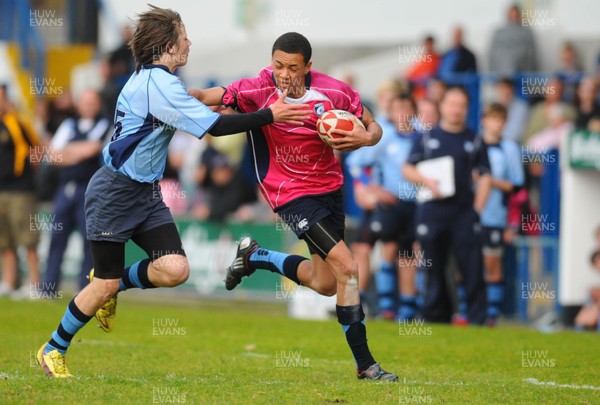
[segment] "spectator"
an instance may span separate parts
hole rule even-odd
[[[427,85],[430,79],[434,77],[437,73],[440,62],[440,57],[435,50],[435,42],[433,36],[427,36],[424,40],[421,54],[415,64],[411,66],[406,74],[406,78],[411,86],[413,98],[416,100],[424,99],[427,95]]]
[[[110,120],[113,120],[118,97],[120,92],[135,69],[134,59],[129,44],[132,38],[132,29],[128,25],[123,28],[122,34],[123,42],[114,50],[108,54],[106,58],[102,61],[101,70],[101,74],[104,80],[104,85],[101,93],[102,105],[102,112],[103,116]]]
[[[427,96],[426,98],[432,101],[437,104],[439,104],[447,88],[446,83],[438,77],[433,77],[428,81],[427,88]]]
[[[587,129],[592,132],[596,133],[600,133],[600,114],[591,117],[588,123]]]
[[[241,172],[236,167],[232,165],[228,157],[209,146],[203,153],[201,160],[201,164],[198,170],[198,177],[200,183],[204,185],[205,193],[204,199],[194,209],[194,216],[199,219],[214,221],[222,221],[226,220],[228,216],[232,215],[243,205],[256,201],[257,197],[257,191],[255,185],[247,181]]]
[[[563,45],[560,56],[562,67],[557,73],[557,77],[563,82],[564,86],[562,97],[562,101],[563,101],[569,104],[575,104],[576,98],[577,88],[584,75],[576,50],[573,44],[568,42]]]
[[[596,99],[596,95],[598,87],[598,83],[594,77],[589,76],[582,79],[579,84],[577,91],[577,116],[575,122],[575,127],[579,129],[586,128],[592,116],[600,115],[600,105]]]
[[[2,107],[6,110],[11,110],[9,111],[15,110],[15,107],[9,97],[8,92],[8,86],[6,83],[2,83],[1,85],[0,83],[0,100],[4,103],[4,107]]]
[[[132,38],[133,34],[130,24],[123,27],[122,34],[123,42],[114,50],[109,54],[107,59],[111,72],[111,77],[115,78],[119,81],[123,82],[127,80],[135,70],[135,61],[129,44]]]
[[[54,297],[61,279],[61,268],[64,254],[71,234],[77,230],[83,239],[83,253],[78,282],[79,290],[83,289],[89,282],[86,277],[93,266],[91,251],[91,246],[86,239],[86,222],[84,205],[86,188],[91,178],[100,167],[102,147],[108,136],[111,126],[109,121],[101,116],[101,102],[99,93],[93,90],[86,90],[78,97],[76,117],[67,119],[60,125],[51,142],[52,156],[49,161],[60,168],[60,180],[54,199],[52,219],[57,226],[51,230],[51,239],[44,281],[45,297]]]
[[[543,163],[549,159],[557,159],[558,154],[558,150],[563,139],[573,130],[574,126],[569,114],[573,107],[561,102],[550,105],[545,113],[547,114],[547,127],[532,136],[532,137],[527,143],[525,149],[529,163],[528,168],[528,189],[530,209],[536,212],[540,212],[542,208],[541,194],[543,185],[543,175],[552,171],[552,167]],[[556,192],[558,192],[558,183],[551,185],[556,188]],[[533,228],[536,235],[540,233],[535,230],[538,228]],[[533,234],[530,230],[528,234]]]
[[[43,139],[44,144],[48,144],[55,133],[64,120],[70,118],[74,118],[76,114],[75,108],[70,91],[66,91],[58,97],[48,100],[47,104],[39,103],[45,117],[40,117],[42,121],[41,132],[46,135]],[[44,203],[51,202],[57,190],[60,179],[60,169],[56,166],[50,165],[47,161],[43,160],[35,173],[36,190],[39,202]]]
[[[521,141],[522,144],[527,144],[532,138],[534,136],[545,129],[550,126],[549,117],[549,112],[552,107],[553,106],[561,103],[563,84],[561,80],[555,77],[547,81],[542,90],[544,96],[544,100],[534,105],[531,109],[527,125]],[[565,108],[566,119],[570,120],[574,120],[576,116],[575,109],[571,106],[566,105]]]
[[[377,121],[385,122],[387,119],[391,105],[391,102],[398,94],[409,91],[400,81],[388,79],[382,81],[378,86],[376,95],[377,109],[376,108],[377,113],[376,117]]]
[[[546,153],[553,149],[558,149],[563,138],[567,136],[573,129],[573,124],[569,118],[568,113],[569,106],[563,103],[559,103],[551,106],[548,111],[548,127],[533,136],[533,138],[528,142],[529,150],[535,153]]]
[[[490,190],[490,169],[486,147],[474,133],[465,126],[469,102],[468,96],[464,89],[457,87],[450,87],[446,92],[440,106],[441,117],[440,124],[427,133],[416,138],[403,171],[405,179],[429,188],[434,199],[417,205],[416,231],[428,268],[428,273],[423,313],[425,320],[435,322],[450,322],[452,314],[452,305],[446,281],[445,271],[449,250],[451,250],[465,284],[468,308],[467,312],[469,324],[484,324],[486,317],[486,297],[479,229],[479,214],[484,207]],[[420,162],[442,157],[450,157],[454,167],[454,195],[442,198],[436,180],[421,174],[415,166]],[[473,191],[473,171],[479,171],[477,192]]]
[[[454,28],[453,35],[453,43],[452,48],[443,55],[439,66],[438,75],[442,80],[451,82],[454,75],[458,73],[473,73],[477,72],[477,66],[474,54],[463,45],[463,31],[462,27],[458,26]]]
[[[507,110],[507,115],[506,122],[502,131],[502,139],[510,140],[519,144],[527,123],[529,112],[529,105],[522,99],[515,96],[514,83],[510,78],[502,78],[496,86],[497,102],[504,106]]]
[[[376,286],[379,298],[379,309],[383,318],[409,320],[415,316],[416,302],[415,279],[416,271],[412,246],[414,239],[414,221],[416,190],[413,184],[404,179],[401,173],[401,167],[405,163],[416,133],[411,123],[416,113],[416,107],[410,97],[403,95],[392,101],[389,121],[395,121],[394,125],[385,126],[382,140],[376,145],[370,148],[364,148],[365,152],[360,155],[353,154],[354,159],[350,162],[352,174],[361,174],[363,169],[378,166],[382,185],[373,187],[376,205],[370,224],[371,232],[382,241],[380,270],[375,276]],[[400,296],[396,294],[400,285]],[[401,265],[397,267],[399,258]]]
[[[594,329],[600,330],[600,287],[596,286],[591,288],[589,293],[589,297],[575,318],[575,328],[579,330]],[[595,250],[591,257],[591,263],[594,269],[600,274],[600,250]]]
[[[65,119],[70,118],[74,118],[76,115],[76,111],[70,91],[65,91],[63,94],[56,98],[50,100],[48,104],[48,119],[45,130],[49,134],[54,134]],[[112,120],[112,116],[109,118]]]
[[[368,310],[370,316],[376,313],[366,292],[371,280],[371,253],[377,240],[375,235],[370,226],[377,199],[377,190],[378,186],[374,174],[374,168],[370,167],[365,169],[357,166],[350,166],[360,160],[369,148],[361,148],[350,153],[347,158],[346,162],[353,181],[353,196],[357,205],[360,209],[360,215],[351,235],[350,244],[350,248],[354,257],[357,262],[359,271],[359,294],[361,298],[361,302],[366,303]],[[387,120],[385,121],[378,121],[383,129],[383,134],[386,134]],[[347,233],[352,228],[348,227]]]
[[[358,264],[359,272],[359,293],[361,297],[361,302],[366,302],[370,311],[371,307],[366,292],[371,280],[371,270],[370,255],[377,240],[375,234],[371,228],[371,224],[378,197],[381,190],[380,184],[380,168],[376,165],[366,166],[362,162],[371,152],[371,148],[361,148],[348,154],[346,162],[349,169],[349,173],[353,180],[353,192],[355,200],[361,211],[357,229],[350,245],[351,250]],[[396,119],[392,106],[392,102],[402,89],[401,83],[397,81],[387,80],[380,83],[377,92],[378,115],[376,119],[382,128],[382,138],[391,133],[395,132]],[[376,313],[372,310],[371,314]]]
[[[429,99],[422,99],[417,104],[417,121],[413,124],[416,130],[421,133],[429,131],[439,124],[439,111],[437,103]]]
[[[512,5],[509,9],[507,14],[508,20],[506,25],[497,29],[494,33],[490,47],[489,58],[489,62],[490,70],[506,76],[511,76],[516,73],[521,72],[531,72],[536,71],[538,67],[535,44],[533,34],[531,30],[523,26],[520,8],[516,5]]]
[[[2,277],[2,284],[0,284],[0,296],[8,295],[34,297],[40,288],[39,262],[37,254],[37,246],[39,239],[39,231],[43,224],[37,212],[37,202],[34,190],[34,173],[31,160],[37,161],[39,150],[35,148],[40,144],[36,134],[31,127],[19,119],[5,93],[0,93],[0,246]],[[17,250],[18,246],[24,246],[27,251],[27,264],[29,276],[29,285],[23,284],[20,291],[15,291],[17,286],[18,261]]]
[[[506,108],[500,104],[492,104],[485,109],[482,120],[483,134],[483,141],[487,144],[489,162],[491,167],[491,189],[489,197],[481,214],[481,219],[483,243],[483,255],[487,278],[487,296],[488,300],[487,321],[488,326],[494,326],[496,322],[504,296],[503,286],[502,259],[504,243],[503,238],[507,225],[507,218],[508,214],[507,205],[509,194],[513,192],[514,188],[522,186],[524,182],[524,174],[521,159],[521,150],[515,142],[502,138],[501,134],[508,113]]]

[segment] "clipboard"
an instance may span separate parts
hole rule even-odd
[[[441,194],[440,199],[451,197],[455,195],[454,161],[453,156],[442,156],[444,157],[435,158],[422,161],[416,164],[416,169],[422,176],[433,179],[438,180],[438,188]],[[421,203],[433,200],[433,195],[430,189],[422,185],[417,192],[417,201]]]

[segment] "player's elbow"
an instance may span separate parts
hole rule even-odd
[[[374,130],[371,135],[371,141],[370,146],[374,146],[375,145],[381,140],[382,136],[382,129],[380,125],[377,122],[373,121],[370,126],[375,127]]]
[[[203,102],[203,94],[202,90],[198,89],[189,89],[187,90],[190,95],[191,96],[202,102]]]
[[[479,183],[484,186],[489,187],[491,187],[492,183],[492,176],[488,173],[484,173],[486,174],[481,175],[479,179]]]

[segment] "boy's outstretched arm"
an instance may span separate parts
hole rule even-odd
[[[222,87],[212,87],[214,88],[202,89],[188,89],[188,93],[193,97],[197,99],[204,104],[208,106],[217,106],[221,105],[223,95],[226,90]]]

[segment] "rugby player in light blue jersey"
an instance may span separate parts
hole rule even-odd
[[[111,331],[116,309],[116,294],[127,289],[138,288],[174,287],[185,282],[189,274],[189,265],[177,230],[169,210],[163,202],[159,184],[165,168],[168,145],[177,128],[201,139],[208,131],[215,136],[237,133],[277,122],[300,126],[311,113],[306,104],[284,104],[287,90],[268,108],[251,113],[235,115],[219,115],[188,94],[184,86],[174,73],[177,68],[186,64],[191,43],[179,14],[171,10],[152,7],[139,15],[134,35],[130,44],[136,63],[136,70],[124,87],[117,101],[113,137],[103,150],[104,166],[94,174],[85,193],[86,229],[93,256],[94,269],[90,274],[91,283],[70,302],[58,327],[52,334],[51,339],[38,350],[37,359],[47,376],[60,378],[71,377],[65,362],[65,354],[74,336],[95,314],[102,329]],[[131,239],[147,253],[146,258],[125,269],[125,243]]]
[[[488,306],[486,324],[495,327],[497,318],[500,314],[501,306],[504,299],[504,293],[502,267],[502,257],[505,243],[504,236],[508,223],[508,205],[509,195],[524,184],[524,174],[522,162],[521,149],[514,141],[502,138],[502,132],[508,116],[508,110],[503,106],[493,102],[484,109],[482,121],[483,139],[487,146],[488,154],[491,170],[491,191],[485,206],[481,213],[483,257],[486,271],[487,295]]]
[[[407,321],[414,318],[416,307],[416,286],[415,281],[417,262],[413,250],[417,188],[414,184],[403,177],[402,168],[408,157],[417,133],[412,123],[416,116],[416,105],[410,96],[402,94],[393,98],[391,105],[391,116],[394,122],[383,126],[383,136],[380,142],[360,155],[351,155],[348,161],[352,174],[360,173],[365,167],[373,167],[377,169],[381,189],[377,194],[378,199],[376,208],[370,223],[371,230],[382,243],[381,252],[381,267],[374,277],[379,300],[380,315],[385,319],[396,319]]]

